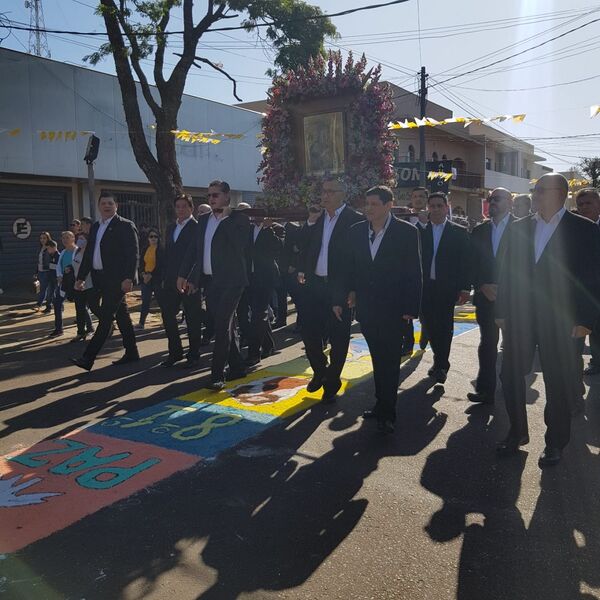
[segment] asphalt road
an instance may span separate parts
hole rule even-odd
[[[536,461],[543,448],[543,383],[538,372],[530,377],[529,407],[531,442],[517,457],[497,461],[493,444],[505,432],[506,418],[500,393],[495,408],[472,407],[465,399],[477,370],[477,328],[454,338],[447,385],[435,386],[425,375],[432,362],[430,351],[403,364],[397,430],[393,436],[381,436],[359,415],[372,404],[373,385],[369,378],[356,378],[334,406],[314,403],[290,416],[254,412],[256,432],[236,444],[234,438],[207,459],[176,453],[171,446],[152,446],[131,437],[159,423],[147,410],[199,389],[206,381],[207,354],[198,373],[157,367],[167,348],[156,317],[141,335],[142,362],[118,368],[109,363],[121,354],[118,334],[113,337],[92,373],[83,373],[68,365],[68,356],[77,354],[65,338],[51,342],[41,337],[52,329],[50,321],[18,306],[5,309],[0,326],[0,406],[1,424],[0,456],[22,458],[5,462],[0,481],[0,542],[8,546],[25,530],[36,540],[0,555],[0,594],[8,599],[95,599],[355,599],[566,600],[600,598],[600,381],[587,381],[586,414],[573,423],[573,439],[560,466],[541,472]],[[81,503],[94,502],[103,495],[109,475],[90,476],[108,451],[125,455],[125,445],[149,456],[155,450],[165,466],[175,457],[181,470],[164,471],[154,482],[116,495],[79,519],[75,481],[84,488]],[[281,352],[265,363],[274,372],[303,353],[299,339],[288,328],[276,334]],[[113,443],[92,448],[107,424],[122,429]],[[83,448],[73,459],[54,439]],[[20,495],[31,493],[32,506],[18,507]],[[65,506],[49,518],[39,518],[54,506]],[[33,498],[39,490],[49,495],[35,504]],[[64,490],[54,489],[54,478],[65,484]],[[220,435],[238,429],[223,426]],[[153,439],[164,440],[166,434],[155,433]],[[34,457],[30,447],[43,448]],[[43,537],[44,527],[55,532]]]

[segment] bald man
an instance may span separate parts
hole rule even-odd
[[[510,213],[512,201],[512,193],[507,189],[499,187],[491,191],[488,197],[490,218],[473,229],[471,236],[471,280],[474,291],[474,303],[476,307],[476,318],[480,328],[480,342],[478,350],[479,370],[475,385],[475,391],[466,395],[471,402],[490,404],[494,402],[497,375],[496,374],[497,350],[499,338],[499,329],[495,322],[495,307],[497,292],[498,274],[506,249],[507,232],[514,218]]]
[[[526,402],[526,375],[531,371],[534,354],[538,349],[545,387],[546,402],[544,412],[546,426],[545,449],[538,462],[540,468],[556,465],[561,459],[563,450],[569,441],[571,428],[571,408],[576,388],[578,362],[574,340],[589,335],[599,314],[595,288],[600,278],[600,243],[597,224],[565,210],[565,202],[569,192],[568,182],[561,174],[551,173],[543,176],[536,183],[532,197],[538,213],[513,222],[508,235],[506,253],[501,266],[496,305],[497,325],[503,329],[504,350],[501,380],[510,426],[507,436],[497,447],[500,456],[514,454],[529,441]]]

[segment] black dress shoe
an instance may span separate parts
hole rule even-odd
[[[80,358],[71,358],[70,361],[76,366],[84,370],[89,371],[92,369],[94,361],[83,357],[78,357]]]
[[[479,392],[467,392],[467,398],[470,402],[484,404],[494,404],[494,398],[490,395]]]
[[[287,326],[287,324],[285,320],[277,320],[273,323],[272,327],[273,329],[277,329],[282,328]]]
[[[422,334],[419,342],[419,346],[421,350],[425,350],[429,341],[427,337]]]
[[[216,381],[212,381],[209,385],[208,388],[214,391],[218,392],[224,389],[225,385],[224,381],[220,380]]]
[[[129,354],[125,353],[121,358],[115,361],[111,361],[113,365],[122,365],[130,363],[139,361],[141,359],[140,358],[139,354]]]
[[[194,358],[188,357],[185,362],[182,366],[182,368],[187,369],[192,369],[197,367],[201,363],[200,362],[199,358]]]
[[[274,355],[275,355],[276,351],[275,348],[271,348],[271,349],[261,352],[261,358],[264,359],[268,358]]]
[[[546,446],[538,461],[538,464],[540,468],[548,467],[557,465],[560,461],[562,457],[562,450],[558,448]]]
[[[306,388],[309,393],[312,393],[317,391],[323,386],[323,382],[322,378],[317,377],[313,376],[313,378],[308,383]]]
[[[245,362],[246,365],[250,367],[254,366],[260,363],[262,358],[258,355],[254,355],[252,356],[248,356]]]
[[[437,369],[435,367],[431,367],[428,371],[427,373],[429,377],[434,377],[436,373]]]
[[[333,393],[325,391],[324,392],[322,396],[321,401],[321,402],[325,404],[332,404],[336,401],[337,397],[337,392],[333,392]]]
[[[371,409],[372,410],[365,410],[363,413],[363,419],[373,419],[377,417],[377,415],[375,411]]]
[[[377,428],[379,432],[386,434],[390,434],[394,432],[395,428],[393,422],[389,419],[377,418]]]
[[[183,356],[178,356],[174,357],[170,356],[169,357],[160,363],[160,366],[167,368],[173,367],[176,363],[182,360],[183,360]]]
[[[436,383],[440,384],[444,384],[446,382],[447,378],[447,371],[442,369],[439,369],[435,372],[434,376]]]
[[[501,457],[505,457],[513,455],[518,453],[520,447],[529,443],[529,436],[525,436],[520,439],[508,438],[498,443],[496,447],[496,451],[497,455]]]

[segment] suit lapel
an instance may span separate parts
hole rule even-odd
[[[380,245],[377,253],[373,261],[374,263],[381,262],[382,258],[388,250],[388,246],[392,245],[391,239],[394,233],[395,223],[394,224],[395,219],[393,215],[387,229],[384,234]],[[369,257],[370,255],[370,245],[369,247]]]

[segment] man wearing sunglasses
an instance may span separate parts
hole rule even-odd
[[[224,388],[225,374],[225,366],[229,365],[228,378],[233,379],[245,376],[246,370],[240,351],[235,319],[235,313],[244,288],[248,286],[247,256],[251,227],[249,219],[242,211],[234,211],[230,205],[230,186],[226,181],[216,180],[209,183],[208,198],[212,212],[201,215],[198,221],[198,234],[194,245],[189,248],[180,270],[179,286],[189,294],[193,294],[203,286],[206,290],[207,309],[213,318],[215,340],[213,352],[211,372],[211,389],[218,391]]]
[[[561,460],[563,448],[569,443],[571,426],[571,410],[576,390],[578,362],[574,340],[589,334],[598,316],[596,289],[600,276],[600,243],[597,225],[582,217],[566,211],[565,204],[569,189],[568,182],[561,174],[551,173],[539,178],[532,195],[538,213],[513,222],[508,235],[506,256],[501,268],[496,305],[496,324],[502,328],[505,342],[501,379],[510,426],[507,437],[497,446],[499,456],[515,454],[529,439],[526,405],[526,376],[531,370],[534,354],[538,349],[545,386],[546,398],[544,417],[546,426],[545,449],[538,462],[540,468],[555,465]]]

